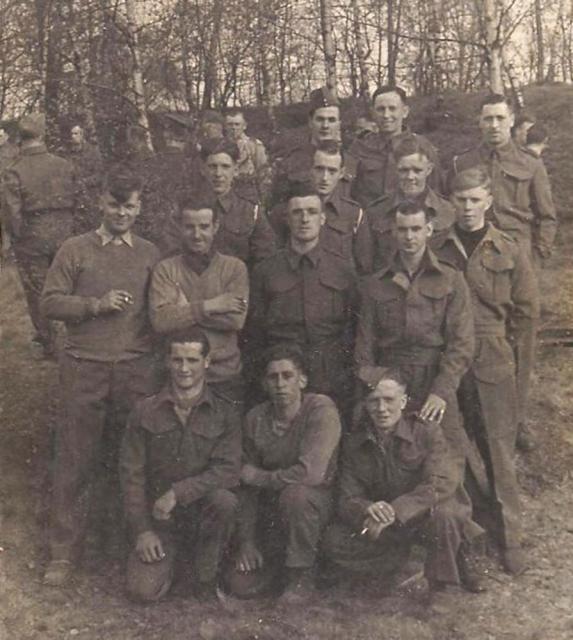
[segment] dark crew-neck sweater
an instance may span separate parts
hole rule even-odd
[[[159,251],[153,244],[132,234],[132,247],[125,243],[117,245],[110,242],[104,246],[101,238],[95,231],[65,240],[49,269],[42,296],[41,309],[47,318],[65,321],[67,329],[66,350],[72,356],[92,360],[110,362],[131,359],[152,350],[151,327],[148,317],[147,304],[149,283],[152,269],[159,259]],[[125,311],[102,314],[96,313],[98,300],[111,289],[128,291],[132,296],[133,302]]]

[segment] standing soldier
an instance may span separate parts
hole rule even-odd
[[[262,203],[266,200],[266,196],[270,186],[271,170],[264,145],[259,139],[247,136],[246,131],[247,125],[244,114],[240,109],[230,109],[225,116],[225,128],[228,139],[237,144],[239,151],[239,159],[237,165],[236,187],[238,192],[244,194],[248,199]]]
[[[525,559],[520,547],[520,506],[514,460],[514,447],[517,423],[517,401],[514,370],[522,365],[519,356],[523,334],[527,336],[539,314],[538,297],[535,275],[523,248],[508,235],[484,220],[492,201],[490,180],[484,168],[474,168],[456,174],[452,184],[452,199],[456,212],[456,224],[435,240],[434,249],[439,257],[458,267],[463,272],[470,288],[476,335],[476,355],[469,370],[462,379],[459,393],[460,403],[468,436],[475,440],[484,459],[491,483],[494,504],[489,506],[500,530],[504,563],[508,572],[519,575],[525,568]],[[508,329],[517,347],[517,364],[514,359],[509,340]]]
[[[147,313],[148,287],[152,269],[159,257],[157,247],[130,232],[140,209],[141,179],[120,167],[108,173],[100,200],[102,223],[98,229],[69,239],[60,248],[48,273],[42,299],[42,310],[46,317],[66,322],[67,334],[65,349],[60,361],[64,414],[56,430],[52,518],[49,539],[51,560],[44,577],[46,585],[61,586],[69,581],[79,558],[86,529],[92,485],[97,473],[102,442],[106,441],[104,464],[106,477],[113,479],[117,466],[117,454],[125,421],[134,401],[156,391],[156,382],[151,330]]]
[[[212,110],[206,110],[201,114],[199,126],[197,145],[197,151],[200,153],[205,143],[212,143],[223,140],[224,135],[224,126],[225,122],[223,116],[218,111]]]
[[[440,422],[461,471],[466,454],[466,439],[460,423],[456,393],[461,378],[470,365],[474,351],[474,336],[470,294],[462,274],[452,267],[439,261],[427,245],[433,229],[430,211],[420,204],[402,203],[394,211],[393,233],[396,241],[397,250],[384,268],[370,276],[364,284],[356,342],[356,359],[361,378],[373,366],[393,367],[398,369],[408,381],[411,402],[410,409],[418,412],[422,420],[434,420]]]
[[[438,194],[429,186],[428,182],[435,168],[431,160],[435,150],[423,137],[406,137],[399,143],[394,152],[393,157],[396,164],[398,187],[396,191],[385,195],[373,201],[366,209],[363,223],[358,229],[356,239],[356,258],[360,272],[368,274],[382,267],[395,251],[395,242],[392,234],[393,220],[393,211],[398,204],[408,201],[422,204],[433,213],[432,221],[434,232],[438,232],[452,225],[454,217],[452,205]]]
[[[101,189],[103,166],[102,158],[98,148],[86,140],[84,127],[75,121],[71,126],[67,158],[74,166],[76,174],[78,193],[75,216],[75,231],[79,233],[94,229],[97,225],[97,210],[96,201]]]
[[[429,150],[430,160],[434,167],[430,181],[430,185],[439,192],[441,191],[438,154],[436,150],[427,139],[404,128],[404,122],[410,112],[406,93],[401,87],[382,86],[375,91],[372,98],[372,115],[378,127],[378,132],[371,132],[355,140],[351,146],[348,153],[356,165],[355,178],[352,187],[352,195],[364,208],[381,196],[396,189],[397,183],[396,163],[394,157],[394,152],[399,143],[408,138],[423,139]]]
[[[4,173],[15,161],[19,155],[19,147],[10,140],[10,129],[9,122],[0,122],[0,234],[1,238],[0,255],[0,269],[2,265],[2,261],[6,259],[10,246],[10,236],[7,221],[2,214],[2,198],[1,194],[2,184],[2,177]]]
[[[353,314],[356,302],[356,286],[354,269],[348,259],[326,250],[319,242],[321,228],[326,220],[320,195],[312,189],[300,184],[292,193],[288,201],[287,212],[290,239],[286,248],[272,256],[256,268],[253,277],[248,325],[248,348],[254,356],[253,361],[262,348],[285,342],[297,344],[304,352],[308,362],[308,382],[310,391],[331,396],[337,403],[342,412],[348,409],[352,398],[352,372]]]
[[[511,128],[515,119],[512,106],[503,95],[493,94],[482,100],[479,121],[479,125],[482,135],[482,142],[478,147],[469,150],[453,159],[454,174],[482,164],[490,175],[493,200],[493,215],[496,226],[507,233],[522,246],[534,263],[540,266],[551,253],[557,229],[557,220],[548,175],[543,163],[518,147],[511,137]],[[524,450],[533,449],[534,443],[525,422],[531,374],[535,364],[536,326],[532,323],[528,339],[529,347],[520,351],[521,365],[517,380],[519,416],[518,447]]]
[[[327,250],[347,258],[354,264],[354,240],[363,215],[360,205],[348,196],[347,182],[343,179],[345,170],[344,161],[344,153],[338,143],[333,141],[320,143],[314,153],[311,171],[311,182],[321,199],[325,216],[325,223],[321,230],[320,243]],[[280,203],[271,211],[270,218],[281,246],[285,246],[288,242],[288,234],[287,207],[286,203]]]
[[[3,200],[2,209],[6,228],[11,236],[18,269],[25,293],[32,322],[37,333],[33,341],[41,345],[46,356],[52,356],[54,348],[54,337],[51,324],[40,312],[40,297],[49,267],[60,245],[72,234],[75,199],[75,182],[74,169],[70,162],[48,152],[44,142],[45,130],[45,115],[33,114],[22,118],[18,126],[22,138],[21,157],[4,173],[2,193]]]
[[[276,170],[271,192],[270,207],[274,206],[279,203],[285,201],[292,187],[298,183],[310,185],[310,179],[315,150],[320,143],[333,142],[340,143],[340,110],[338,98],[326,87],[311,91],[310,97],[308,129],[310,135],[302,142],[292,147],[280,161]]]

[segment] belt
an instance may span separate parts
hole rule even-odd
[[[431,347],[415,346],[415,347],[396,349],[398,348],[379,349],[378,363],[382,366],[394,364],[398,365],[403,364],[434,365],[438,363],[442,354],[443,347],[439,346]]]

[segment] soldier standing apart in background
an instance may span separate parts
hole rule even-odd
[[[96,145],[89,143],[86,139],[84,126],[75,121],[70,128],[67,158],[74,166],[77,180],[77,201],[75,215],[75,233],[81,233],[96,228],[98,223],[97,198],[101,190],[101,185],[103,177],[103,163],[101,155]]]
[[[470,294],[462,274],[452,267],[439,261],[427,245],[432,232],[431,212],[422,205],[413,203],[402,203],[395,209],[393,229],[397,250],[384,268],[368,277],[363,287],[357,335],[355,356],[361,379],[371,366],[396,367],[408,381],[410,396],[409,410],[417,411],[423,420],[434,420],[440,422],[462,476],[467,450],[467,439],[461,425],[456,394],[462,375],[466,372],[473,358],[475,344]]]
[[[520,353],[522,336],[528,336],[538,317],[539,308],[536,278],[525,250],[506,233],[486,222],[486,213],[492,204],[491,183],[485,168],[476,167],[459,173],[453,178],[451,199],[456,211],[456,223],[433,242],[433,249],[439,257],[458,267],[463,272],[470,287],[476,338],[476,355],[469,370],[462,379],[458,394],[468,436],[475,441],[485,462],[493,503],[488,503],[486,508],[494,522],[503,553],[504,566],[509,573],[519,576],[526,566],[520,538],[520,505],[514,459],[514,451],[518,412],[515,381],[517,372],[522,365],[520,358],[515,363],[509,337],[516,346],[516,354]]]
[[[5,259],[6,261],[10,247],[10,236],[8,228],[7,220],[2,214],[2,177],[4,173],[15,161],[19,155],[19,150],[18,145],[13,143],[10,139],[10,125],[6,122],[0,122],[0,242],[0,270]]]
[[[23,117],[19,123],[19,130],[22,138],[20,158],[4,173],[2,191],[2,214],[4,218],[4,230],[10,234],[18,269],[26,297],[30,316],[36,332],[33,341],[41,345],[45,356],[52,356],[54,352],[54,332],[50,322],[40,311],[40,298],[49,267],[60,246],[73,232],[76,185],[73,165],[65,159],[49,153],[44,142],[45,132],[45,117],[42,113]]]
[[[441,179],[439,168],[438,152],[427,139],[404,128],[404,123],[409,113],[409,109],[406,92],[401,87],[382,86],[375,90],[372,99],[372,116],[378,127],[378,132],[372,132],[354,140],[348,151],[348,155],[353,161],[355,168],[353,172],[355,178],[352,187],[352,195],[363,207],[367,207],[371,202],[397,188],[398,179],[395,160],[393,154],[399,143],[408,138],[423,139],[431,155],[429,159],[434,168],[429,181],[430,186],[441,193]]]
[[[493,93],[482,101],[479,119],[482,141],[480,145],[455,157],[453,161],[454,174],[483,164],[490,176],[493,201],[493,219],[497,227],[510,235],[523,247],[535,266],[541,267],[545,259],[550,256],[554,242],[557,228],[557,219],[548,176],[543,162],[519,148],[511,138],[511,128],[514,122],[513,108],[504,96]],[[527,408],[531,375],[535,364],[536,332],[537,326],[534,322],[530,328],[529,336],[523,340],[516,355],[519,365],[517,382],[519,415],[517,445],[522,450],[530,450],[536,445],[526,423]]]
[[[44,575],[45,585],[62,586],[69,581],[79,559],[87,526],[91,490],[101,462],[106,466],[100,475],[111,482],[116,476],[119,444],[127,416],[135,401],[157,390],[155,359],[152,350],[152,335],[147,313],[148,288],[152,269],[159,257],[157,247],[130,232],[140,209],[141,179],[120,166],[110,171],[103,186],[100,201],[102,224],[97,230],[68,239],[58,252],[48,273],[40,307],[47,318],[64,321],[67,329],[65,349],[60,361],[61,392],[63,399],[63,416],[57,427],[53,471],[53,502],[49,543],[51,560]],[[110,491],[105,513],[111,518],[114,506]],[[116,534],[121,528],[116,519],[112,524]]]
[[[271,177],[271,169],[264,145],[259,139],[247,136],[246,131],[247,125],[244,113],[239,109],[231,109],[225,113],[225,129],[227,138],[238,146],[239,152],[239,159],[237,163],[236,190],[250,200],[261,203],[265,202],[270,187]]]
[[[312,91],[310,95],[308,128],[309,134],[304,141],[290,148],[286,154],[279,162],[275,172],[269,205],[271,208],[281,202],[285,202],[293,186],[298,183],[310,186],[311,180],[311,169],[313,164],[315,151],[319,144],[327,142],[341,143],[341,127],[339,101],[326,86]]]
[[[375,200],[367,207],[363,223],[358,230],[356,238],[356,255],[359,272],[368,274],[382,267],[394,253],[396,247],[392,232],[395,207],[402,202],[412,202],[421,204],[432,212],[432,224],[435,233],[450,227],[454,219],[453,207],[449,202],[440,196],[429,186],[428,181],[434,170],[434,166],[431,160],[434,150],[423,137],[407,137],[398,145],[393,153],[398,177],[398,187],[395,192],[386,194]]]

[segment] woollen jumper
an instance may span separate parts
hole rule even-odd
[[[132,234],[132,247],[125,243],[117,245],[111,242],[103,245],[102,239],[94,230],[84,234],[70,238],[62,244],[48,272],[41,300],[41,311],[48,319],[64,321],[67,329],[66,352],[75,357],[94,361],[109,362],[132,359],[152,350],[152,333],[148,315],[148,292],[152,269],[159,259],[159,251],[152,243]],[[125,291],[131,294],[133,303],[122,311],[98,313],[99,299],[112,289]]]
[[[207,268],[200,273],[193,270],[185,255],[179,255],[162,260],[154,269],[150,290],[150,315],[153,327],[159,333],[167,333],[197,326],[203,330],[210,344],[210,364],[207,370],[207,382],[224,382],[237,377],[241,371],[241,359],[238,343],[238,333],[244,325],[246,312],[210,313],[205,311],[204,302],[225,293],[248,299],[249,289],[247,268],[240,259],[215,252]]]

